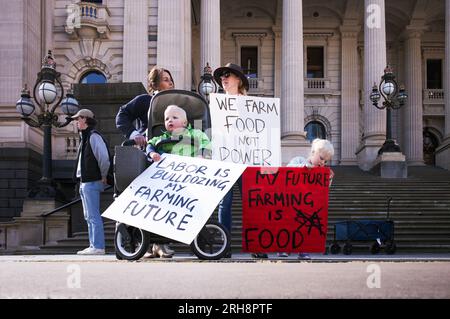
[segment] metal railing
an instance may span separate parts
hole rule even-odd
[[[81,2],[79,4],[81,12],[81,16],[84,17],[88,17],[97,18],[97,5],[90,3]]]
[[[310,78],[306,78],[305,81],[305,88],[307,89],[311,89],[315,90],[320,89],[328,89],[330,80],[329,79],[321,78],[313,78],[315,79]]]
[[[444,90],[442,89],[425,89],[424,92],[423,96],[424,100],[431,102],[444,102]]]
[[[81,198],[79,197],[74,200],[61,206],[54,209],[52,211],[41,214],[40,217],[42,217],[43,221],[43,232],[42,236],[43,244],[44,246],[46,243],[46,239],[47,235],[46,228],[47,217],[59,212],[80,202],[81,202]],[[71,234],[71,218],[69,218],[68,229],[68,234]],[[109,190],[114,187],[110,185],[103,190],[105,191]]]
[[[252,90],[258,89],[258,80],[260,79],[256,78],[248,78],[249,84],[249,89]]]

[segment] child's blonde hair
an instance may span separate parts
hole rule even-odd
[[[332,144],[328,140],[324,139],[317,138],[313,140],[311,147],[311,156],[316,152],[324,153],[324,154],[328,155],[330,159],[333,157],[334,153],[334,148]]]
[[[183,119],[187,124],[187,114],[185,110],[176,105],[168,105],[164,113],[164,117],[166,117],[166,113],[170,111],[174,111],[180,114],[182,120]]]

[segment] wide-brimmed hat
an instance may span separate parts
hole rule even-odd
[[[222,86],[222,82],[220,77],[226,72],[230,72],[234,74],[239,77],[242,81],[244,86],[247,91],[249,90],[249,83],[248,79],[244,74],[241,67],[235,64],[231,63],[227,63],[224,67],[220,67],[215,70],[213,75],[216,82],[221,86]]]
[[[73,119],[77,119],[79,117],[89,118],[94,119],[94,114],[91,110],[87,109],[80,109],[76,114],[71,117]]]

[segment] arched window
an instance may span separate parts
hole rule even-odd
[[[423,155],[425,164],[428,165],[435,166],[436,162],[435,153],[436,148],[439,146],[439,142],[437,137],[426,128],[425,127],[423,134]]]
[[[85,74],[82,77],[80,81],[81,84],[102,84],[107,83],[107,79],[106,78],[101,72],[97,71],[90,71]]]
[[[307,133],[307,139],[311,142],[316,138],[326,139],[326,131],[325,126],[321,123],[317,121],[311,121],[305,126],[305,130]]]

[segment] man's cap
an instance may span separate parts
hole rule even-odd
[[[80,109],[76,114],[71,117],[73,119],[77,119],[79,117],[89,118],[94,119],[94,114],[91,110],[87,109]]]

